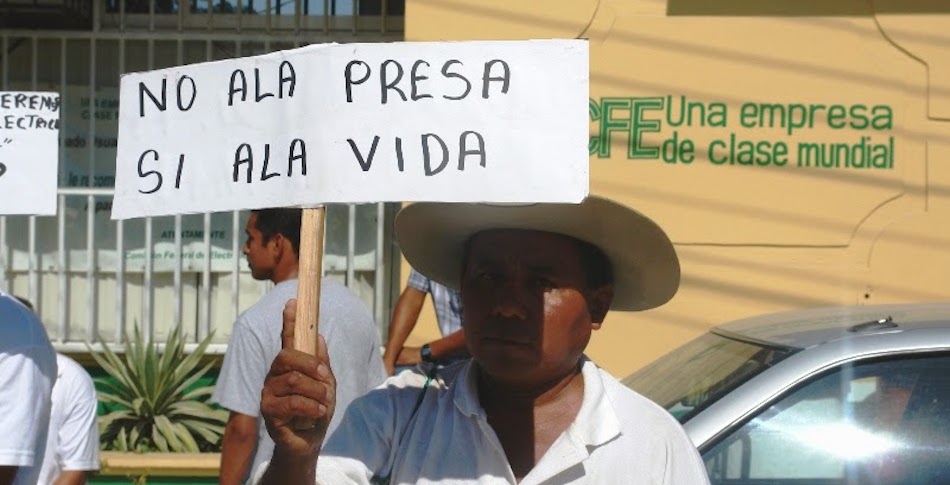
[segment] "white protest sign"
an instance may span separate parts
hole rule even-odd
[[[60,112],[60,97],[58,93],[48,92],[0,92],[0,214],[41,215],[55,215],[57,203],[56,199]]]
[[[197,212],[338,203],[429,200],[455,202],[579,202],[588,194],[588,42],[580,40],[540,40],[536,41],[478,41],[472,42],[317,45],[255,57],[211,62],[123,76],[121,83],[114,219]]]

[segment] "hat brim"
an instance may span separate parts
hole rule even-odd
[[[666,234],[654,221],[637,211],[604,198],[591,196],[579,204],[555,204],[505,205],[421,202],[404,207],[396,216],[395,229],[400,249],[411,266],[424,275],[451,288],[459,289],[465,246],[469,238],[482,231],[492,229],[515,229],[545,231],[569,236],[589,243],[601,249],[610,261],[614,275],[614,298],[610,309],[625,311],[647,310],[662,305],[671,299],[678,289],[680,277],[680,267],[674,247]]]

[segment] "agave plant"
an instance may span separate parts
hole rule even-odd
[[[122,451],[200,452],[218,450],[228,415],[227,411],[214,408],[206,402],[213,391],[213,385],[190,389],[211,368],[213,362],[197,369],[212,336],[207,336],[190,355],[185,353],[185,339],[177,328],[168,335],[164,348],[161,352],[155,342],[146,343],[136,325],[132,340],[125,336],[126,352],[123,360],[103,344],[101,354],[90,350],[94,359],[112,379],[100,379],[99,399],[115,410],[99,418],[100,440],[104,449]]]

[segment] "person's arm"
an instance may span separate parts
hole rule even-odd
[[[223,451],[221,457],[219,479],[221,484],[235,484],[242,483],[250,473],[256,447],[259,443],[259,436],[257,418],[260,414],[260,396],[269,363],[265,363],[267,359],[263,344],[251,329],[255,322],[249,321],[246,314],[242,314],[235,322],[218,378],[212,400],[230,412],[222,441]]]
[[[86,483],[89,471],[99,470],[99,438],[97,414],[97,396],[91,376],[75,362],[67,358],[60,360],[60,373],[57,385],[59,392],[54,393],[54,397],[64,414],[59,429],[55,431],[58,436],[58,446],[54,456],[46,455],[48,460],[57,459],[62,471],[54,481],[54,485],[80,485]]]
[[[389,335],[383,359],[388,374],[392,376],[396,363],[402,364],[400,358],[405,342],[415,326],[425,301],[426,293],[408,285],[397,300],[389,328]],[[416,353],[418,354],[418,347]]]
[[[224,485],[240,485],[251,472],[250,468],[253,461],[253,457],[258,438],[257,418],[232,411],[227,422],[222,443],[219,484]]]
[[[68,470],[62,472],[53,483],[53,485],[83,485],[87,483],[87,472],[79,470]]]
[[[266,379],[261,399],[261,410],[268,432],[275,444],[272,458],[260,479],[259,484],[305,484],[310,485],[315,483],[317,460],[327,434],[327,430],[335,409],[336,393],[336,381],[331,368],[326,342],[321,335],[318,339],[317,356],[293,350],[296,300],[290,299],[283,310],[282,350],[274,360]],[[311,426],[301,426],[302,420],[308,421]]]
[[[467,350],[464,330],[460,329],[445,337],[429,342],[429,347],[432,359],[438,360],[461,353]],[[422,361],[421,356],[421,347],[404,347],[396,360],[396,364],[401,365],[415,365]]]
[[[14,466],[0,466],[0,485],[11,485],[15,478],[17,473],[18,467]]]

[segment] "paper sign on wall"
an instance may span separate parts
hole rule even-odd
[[[41,215],[54,215],[56,211],[57,170],[59,137],[60,97],[58,93],[48,92],[0,92],[0,214]]]
[[[259,56],[206,63],[122,76],[121,85],[114,219],[197,212],[335,203],[431,200],[457,202],[578,202],[588,194],[588,42],[577,40],[317,45]]]

